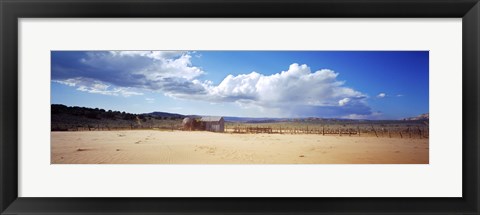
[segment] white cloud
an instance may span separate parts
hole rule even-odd
[[[346,105],[351,99],[349,98],[343,98],[345,99],[341,99],[339,102],[339,105],[342,106]]]
[[[324,69],[312,72],[307,65],[292,64],[287,71],[282,71],[278,73],[270,75],[264,75],[256,72],[252,72],[248,74],[232,75],[228,75],[217,87],[210,82],[201,82],[197,80],[191,82],[196,86],[205,89],[200,93],[195,94],[173,93],[168,95],[179,98],[201,100],[217,102],[234,102],[244,108],[258,108],[259,111],[274,111],[280,114],[321,114],[321,112],[328,112],[334,115],[350,111],[354,111],[355,107],[361,107],[361,113],[369,113],[369,109],[366,105],[365,99],[367,95],[348,87],[344,86],[345,82],[337,80],[338,73],[331,70]]]
[[[123,96],[142,95],[143,90],[158,92],[177,99],[198,100],[217,104],[227,102],[236,104],[242,108],[251,109],[284,116],[322,116],[339,117],[351,114],[367,115],[372,113],[366,102],[367,96],[361,92],[346,86],[344,81],[338,80],[339,73],[326,69],[312,71],[307,65],[291,64],[288,70],[269,75],[253,72],[247,74],[229,75],[222,80],[217,86],[210,81],[201,79],[205,72],[200,68],[193,66],[190,59],[193,53],[185,52],[139,51],[115,51],[111,52],[89,52],[83,53],[80,59],[77,55],[71,56],[70,62],[65,61],[65,57],[56,61],[52,60],[52,81],[75,87],[81,91],[106,95],[119,95]],[[381,93],[378,97],[385,97],[386,93]]]
[[[287,102],[291,103],[315,105],[336,105],[339,98],[350,100],[351,97],[363,97],[363,94],[352,89],[342,86],[343,82],[336,80],[338,74],[330,70],[319,70],[312,73],[307,65],[292,64],[288,70],[268,76],[261,75],[256,73],[251,73],[249,77],[236,76],[241,79],[241,84],[235,83],[227,83],[232,93],[238,96],[238,92],[244,92],[251,97],[256,96],[259,101],[267,102],[282,103]],[[217,87],[223,90],[224,95],[230,92],[221,86]]]
[[[181,56],[185,54],[187,54],[187,52],[181,51],[110,51],[110,53],[114,56],[127,56],[134,57],[138,56],[147,57],[158,60],[169,59]]]
[[[372,120],[376,119],[380,119],[383,114],[380,112],[373,112],[370,114],[350,114],[342,117],[340,118],[349,119],[357,120],[364,119],[372,119]]]
[[[144,99],[148,102],[146,103],[154,103],[155,99],[153,98],[146,98]]]
[[[379,93],[377,96],[377,98],[382,98],[386,97],[386,93]]]
[[[150,66],[134,73],[135,74],[140,74],[145,76],[145,80],[152,81],[156,81],[160,82],[166,78],[183,78],[189,80],[191,80],[205,73],[202,70],[196,67],[191,66],[191,61],[190,63],[191,55],[186,54],[174,59],[164,59],[158,60],[150,65]]]
[[[171,92],[191,93],[203,90],[194,84],[195,79],[204,74],[204,71],[197,67],[193,66],[190,60],[192,56],[187,52],[165,51],[120,51],[100,52],[94,51],[92,52],[85,52],[75,55],[66,53],[61,55],[64,57],[59,60],[52,59],[52,80],[56,82],[76,86],[78,90],[107,95],[121,95],[128,96],[142,94],[126,90],[131,89],[157,91],[166,93]],[[109,90],[102,89],[99,83],[109,87]],[[67,55],[70,59],[64,59]]]
[[[225,78],[218,86],[208,87],[210,96],[214,99],[223,100],[249,100],[260,103],[288,103],[316,105],[338,105],[339,99],[364,98],[365,95],[348,87],[344,87],[344,82],[336,80],[338,74],[330,70],[319,70],[312,73],[309,67],[305,65],[292,64],[287,71],[282,72],[266,76],[255,72],[248,74],[241,74],[236,76],[230,75]]]
[[[143,95],[143,93],[133,91],[129,88],[121,87],[113,87],[103,82],[97,80],[93,80],[82,78],[73,78],[72,79],[60,80],[53,81],[55,82],[69,86],[73,87],[77,87],[77,90],[85,92],[105,95],[120,96],[128,97],[134,95]]]
[[[113,51],[108,54],[100,54],[93,52],[91,58],[85,59],[84,63],[97,67],[105,65],[109,65],[109,67],[117,69],[120,72],[125,72],[136,77],[141,81],[147,82],[144,86],[148,88],[149,87],[155,86],[154,82],[160,82],[167,78],[183,78],[189,80],[191,80],[205,73],[200,68],[192,66],[190,59],[191,59],[191,55],[187,52],[175,51]],[[120,62],[127,62],[130,64],[125,64]],[[161,86],[161,83],[156,85]]]

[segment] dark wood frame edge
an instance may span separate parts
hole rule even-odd
[[[0,0],[1,30],[0,51],[0,84],[0,208],[1,214],[183,214],[187,213],[206,214],[285,214],[289,213],[304,214],[479,214],[479,149],[478,144],[479,118],[479,51],[480,28],[479,23],[480,7],[477,0],[346,0],[247,0],[243,1],[235,0],[145,0],[141,1],[127,0],[112,1],[72,0]],[[18,198],[18,18],[49,18],[51,17],[75,18],[80,17],[100,18],[143,17],[209,17],[222,18],[245,17],[271,18],[286,17],[294,18],[301,17],[388,17],[409,18],[428,17],[433,18],[454,17],[463,18],[463,71],[462,75],[463,87],[463,198]]]

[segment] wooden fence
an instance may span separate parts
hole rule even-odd
[[[346,136],[370,136],[396,138],[429,138],[429,129],[428,125],[424,126],[394,127],[365,126],[349,127],[335,127],[317,126],[311,127],[307,126],[303,127],[294,127],[290,126],[282,127],[260,126],[225,126],[225,133],[248,134],[260,134],[264,133],[271,134],[304,134]],[[158,126],[149,126],[135,125],[119,126],[97,125],[84,125],[80,126],[63,124],[52,125],[51,131],[101,131],[124,130],[140,130],[147,129],[170,130],[183,130],[183,126],[175,124]]]
[[[234,126],[230,127],[226,127],[225,131],[229,133],[248,134],[254,133],[283,134],[307,134],[326,135],[349,136],[374,136],[378,137],[401,138],[429,138],[429,131],[428,126],[414,126],[403,128],[397,128],[377,127],[371,126],[368,128],[363,127],[363,128],[358,127],[354,128],[336,128],[324,127],[318,128],[318,126],[313,128],[305,127],[273,127],[251,126]]]

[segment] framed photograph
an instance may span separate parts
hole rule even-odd
[[[478,156],[479,30],[480,7],[477,1],[323,1],[160,1],[99,1],[82,0],[46,1],[7,1],[1,1],[1,129],[0,204],[1,214],[239,214],[283,214],[287,213],[350,214],[378,213],[383,214],[479,214]]]
[[[51,164],[429,164],[429,51],[252,51],[248,50],[208,51],[67,51],[51,51],[51,129],[50,142]],[[329,69],[319,69],[315,71],[313,67],[321,68],[327,64]],[[340,74],[350,80],[340,80]],[[343,74],[330,69],[343,70]],[[348,84],[357,85],[357,89],[353,88]]]

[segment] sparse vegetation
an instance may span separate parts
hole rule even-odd
[[[428,138],[429,134],[428,121],[428,114],[422,114],[421,117],[414,117],[402,120],[363,120],[311,118],[257,119],[227,117],[225,124],[225,132],[234,133],[267,133],[290,134],[310,134],[327,135],[350,136],[354,135],[363,136],[391,137],[402,138]],[[135,114],[117,111],[96,108],[76,107],[69,107],[64,105],[54,104],[51,107],[51,113],[52,131],[86,131],[146,129],[177,130],[183,130],[182,121],[187,116],[183,115],[161,112],[157,112],[142,114]]]
[[[168,117],[168,113],[159,114],[159,112],[155,112],[150,114],[135,114],[117,111],[83,107],[70,107],[58,104],[51,104],[51,131],[72,131],[95,130],[113,130],[136,129],[177,129],[181,124],[182,116],[177,114],[171,114]]]

